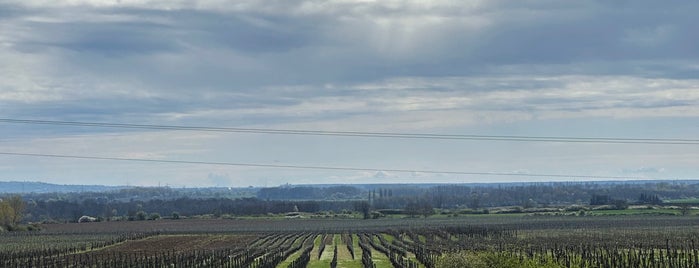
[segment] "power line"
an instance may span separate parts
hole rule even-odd
[[[699,139],[672,139],[650,138],[626,138],[604,137],[575,137],[553,136],[526,136],[504,135],[481,135],[459,134],[413,133],[379,132],[339,131],[307,130],[247,128],[192,126],[168,125],[142,124],[130,124],[95,122],[40,120],[31,120],[0,118],[0,123],[27,124],[51,125],[88,127],[113,128],[192,131],[215,132],[295,135],[331,136],[354,137],[389,138],[414,139],[459,140],[513,141],[518,142],[551,142],[574,143],[600,143],[623,144],[649,144],[672,145],[699,145]]]
[[[177,164],[207,165],[232,166],[270,168],[287,169],[333,170],[338,171],[355,171],[384,172],[409,173],[443,174],[456,175],[473,175],[496,176],[538,177],[565,178],[573,179],[576,178],[599,179],[650,179],[648,178],[621,176],[601,176],[583,175],[561,174],[523,173],[501,172],[490,172],[456,171],[424,170],[400,169],[389,169],[369,168],[351,167],[329,166],[268,164],[252,163],[219,162],[180,160],[152,159],[88,156],[57,154],[25,153],[15,152],[0,152],[0,155],[34,157],[57,158],[92,160],[123,161],[134,162],[162,163]]]

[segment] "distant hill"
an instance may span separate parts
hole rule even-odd
[[[617,185],[640,185],[661,184],[665,183],[678,185],[699,184],[699,180],[630,180],[628,181],[586,181],[564,182],[509,182],[487,183],[427,183],[415,184],[407,183],[365,184],[288,184],[275,187],[267,187],[263,188],[253,187],[240,188],[214,187],[170,188],[174,191],[186,196],[204,196],[236,193],[239,197],[256,195],[260,198],[267,199],[338,199],[364,197],[363,192],[389,188],[407,190],[422,191],[441,186],[456,186],[482,188],[541,186],[580,186],[591,187],[595,185],[602,188],[611,187]],[[14,193],[33,194],[58,193],[105,192],[136,188],[156,189],[161,187],[108,186],[102,185],[76,185],[54,184],[42,182],[16,181],[0,181],[0,194]],[[305,190],[300,193],[292,193],[297,190]],[[296,194],[301,196],[288,196]],[[333,196],[334,192],[339,196]]]
[[[41,182],[28,182],[12,181],[6,182],[0,181],[0,194],[7,193],[44,193],[77,192],[98,192],[118,190],[128,188],[125,186],[115,186],[93,185],[67,185],[53,184]]]

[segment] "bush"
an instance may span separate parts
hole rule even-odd
[[[151,213],[148,217],[149,220],[157,220],[161,218],[161,215],[158,213]]]
[[[136,220],[137,220],[141,221],[146,220],[147,216],[147,214],[143,211],[138,211],[136,214]]]
[[[569,212],[575,212],[587,210],[588,208],[584,206],[578,205],[572,205],[564,208],[564,211]]]
[[[370,214],[371,219],[376,219],[385,217],[386,216],[382,213],[377,211],[372,211]]]
[[[6,226],[8,227],[8,231],[17,232],[28,231],[28,228],[26,226],[20,225],[13,225],[11,226]]]
[[[546,268],[558,268],[562,266],[551,261],[540,262],[530,259],[525,259],[521,260],[517,257],[494,252],[459,252],[455,253],[449,253],[444,255],[437,261],[436,266],[438,268],[537,268],[541,267]]]
[[[629,206],[627,201],[626,200],[622,200],[618,199],[620,200],[613,200],[613,205],[615,209],[622,210],[629,208],[627,207]]]
[[[471,253],[461,252],[459,253],[451,253],[443,255],[437,262],[436,265],[437,268],[475,268],[488,267],[484,260],[478,256]]]
[[[42,229],[41,225],[35,223],[27,225],[27,230],[30,231],[38,231],[42,230]]]

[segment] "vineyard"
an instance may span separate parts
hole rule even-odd
[[[441,256],[460,252],[475,253],[486,252],[512,260],[558,267],[699,267],[699,218],[673,216],[620,216],[616,217],[500,217],[461,219],[435,219],[351,220],[209,220],[153,221],[137,224],[126,222],[84,223],[46,225],[42,232],[0,233],[0,267],[254,267],[336,267],[379,268],[384,267],[427,268],[438,267]]]

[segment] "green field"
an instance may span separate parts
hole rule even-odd
[[[665,203],[671,203],[684,204],[682,203],[689,204],[699,204],[699,198],[686,198],[682,199],[674,199],[664,200]]]
[[[311,260],[307,267],[314,268],[329,267],[332,259],[334,255],[334,246],[331,242],[330,244],[326,243],[324,248],[322,252],[318,252],[320,245],[325,242],[320,239],[323,236],[318,236],[317,241],[313,241],[315,246],[314,249],[311,253]],[[330,237],[334,237],[336,234],[325,234]],[[327,239],[331,241],[334,241],[334,239]]]
[[[589,215],[646,215],[679,215],[682,213],[676,209],[626,209],[624,210],[595,210],[586,212]]]

